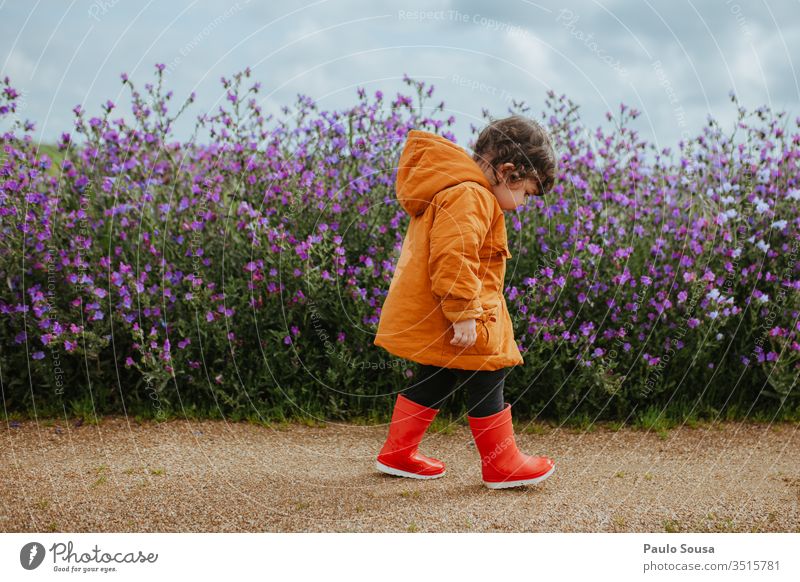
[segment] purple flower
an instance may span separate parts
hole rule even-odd
[[[657,365],[660,361],[660,357],[653,356],[649,355],[651,354],[643,353],[642,358],[647,362],[649,366],[653,366]]]

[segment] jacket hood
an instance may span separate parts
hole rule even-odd
[[[442,136],[420,130],[412,130],[408,132],[406,143],[400,157],[396,182],[396,192],[399,203],[412,218],[422,214],[438,192],[463,182],[476,182],[488,189],[492,188],[481,169],[465,150]]]

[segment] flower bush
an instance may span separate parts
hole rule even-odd
[[[734,129],[726,133],[712,117],[696,138],[680,142],[676,151],[647,142],[631,127],[641,113],[622,104],[616,116],[606,113],[612,130],[585,128],[571,99],[548,95],[546,118],[560,148],[563,172],[551,198],[535,200],[534,208],[512,220],[520,247],[508,294],[519,317],[518,337],[538,371],[529,383],[536,405],[552,407],[562,416],[584,409],[596,417],[627,418],[637,410],[665,411],[668,406],[689,415],[699,411],[717,416],[724,408],[732,417],[797,411],[797,382],[800,359],[798,339],[800,244],[798,229],[800,117],[790,124],[786,114],[761,107],[750,113],[730,94],[738,114]]]
[[[432,106],[433,86],[404,77],[411,95],[388,96],[359,89],[353,107],[329,112],[303,94],[277,117],[263,113],[249,68],[221,81],[227,100],[213,112],[196,117],[195,133],[186,143],[171,139],[174,121],[192,107],[194,93],[171,113],[173,94],[163,86],[163,65],[156,65],[155,78],[141,93],[124,73],[120,80],[130,89],[132,118],[114,117],[118,105],[108,100],[96,117],[76,106],[74,131],[63,133],[55,148],[39,148],[30,137],[35,125],[16,116],[17,94],[8,78],[3,81],[0,116],[10,127],[2,136],[0,167],[0,362],[5,403],[8,410],[87,414],[112,412],[272,418],[309,414],[341,419],[391,406],[391,394],[405,386],[415,367],[373,346],[372,340],[409,219],[394,198],[395,165],[409,128],[426,129],[455,140],[444,102]],[[526,364],[509,376],[506,395],[522,411],[553,417],[627,418],[643,410],[732,411],[745,415],[797,410],[798,339],[798,167],[800,122],[764,107],[749,113],[731,96],[740,115],[728,134],[712,118],[697,136],[673,150],[644,141],[634,128],[639,112],[622,105],[605,127],[586,128],[573,101],[549,92],[541,119],[553,134],[560,157],[560,177],[553,193],[506,217],[513,257],[508,264],[506,296]],[[528,105],[514,102],[509,113],[528,113]],[[211,137],[208,144],[196,143],[201,128]]]

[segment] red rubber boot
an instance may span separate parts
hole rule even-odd
[[[469,424],[477,447],[481,455],[483,483],[491,489],[507,488],[537,483],[544,480],[552,474],[555,468],[553,461],[546,457],[535,457],[524,454],[517,448],[514,436],[510,404],[506,402],[503,410],[487,417],[473,417],[468,415]]]
[[[376,460],[376,469],[391,475],[421,479],[439,478],[445,474],[445,466],[443,462],[419,453],[417,449],[425,432],[437,414],[439,409],[429,408],[416,403],[402,395],[398,394],[390,424],[388,436]]]

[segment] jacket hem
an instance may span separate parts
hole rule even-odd
[[[476,371],[480,370],[491,371],[524,364],[524,360],[521,356],[519,360],[502,356],[484,355],[436,355],[426,354],[387,345],[375,340],[374,345],[382,348],[393,355],[425,365]]]

